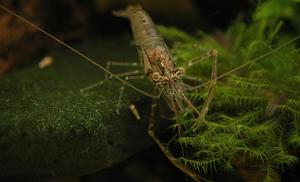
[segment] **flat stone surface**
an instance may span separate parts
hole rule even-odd
[[[54,64],[44,69],[39,69],[37,63],[16,71],[0,81],[0,178],[31,178],[35,177],[44,178],[63,176],[78,176],[109,167],[128,158],[139,151],[147,147],[152,143],[147,134],[147,129],[150,100],[126,86],[122,103],[121,115],[117,115],[115,111],[121,83],[115,80],[111,80],[98,87],[81,94],[80,89],[88,86],[104,78],[104,72],[89,63],[83,61],[80,57],[65,49],[61,48],[49,55],[53,57]],[[91,57],[97,59],[103,65],[108,61],[137,61],[135,47],[126,39],[96,38],[98,39],[76,46]],[[127,107],[131,102],[136,104],[143,119],[137,121]],[[142,89],[152,90],[148,81],[143,80],[131,82]],[[121,70],[113,70],[117,72]]]

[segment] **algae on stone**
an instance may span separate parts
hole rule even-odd
[[[40,69],[34,64],[9,75],[0,81],[0,177],[21,177],[47,177],[80,175],[108,167],[129,157],[151,144],[146,132],[147,124],[147,117],[149,113],[149,100],[131,89],[125,88],[121,109],[121,115],[117,115],[115,111],[121,83],[115,80],[110,80],[98,87],[80,94],[80,89],[88,86],[103,79],[104,73],[68,50],[64,49],[50,53],[54,60],[54,64],[44,69]],[[129,47],[129,40],[121,38],[99,38],[90,42],[77,46],[89,56],[98,60],[103,65],[108,61],[136,61],[134,45]],[[143,120],[137,121],[127,108],[130,103],[136,103]],[[131,82],[143,89],[149,88],[146,80]]]

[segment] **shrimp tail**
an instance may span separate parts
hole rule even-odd
[[[142,6],[138,5],[130,5],[125,8],[127,9],[121,10],[113,10],[112,13],[114,16],[127,18],[128,17],[130,16],[128,15],[135,13],[137,11],[142,10]]]
[[[128,16],[128,12],[125,10],[113,10],[112,13],[114,16],[127,18]]]

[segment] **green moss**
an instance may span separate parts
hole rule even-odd
[[[246,179],[250,180],[252,176],[256,176],[256,181],[272,181],[278,179],[281,172],[288,170],[296,164],[299,156],[295,154],[299,147],[299,116],[300,95],[298,78],[300,70],[298,50],[294,42],[289,45],[254,63],[218,81],[217,90],[208,114],[197,133],[190,130],[196,119],[196,114],[190,109],[180,115],[180,119],[184,135],[178,138],[177,143],[181,143],[185,148],[184,157],[177,154],[180,160],[189,167],[202,173],[216,174],[221,171],[231,172],[240,172]],[[195,36],[188,35],[173,28],[168,29],[159,27],[162,33],[172,44],[172,52],[179,65],[186,66],[188,60],[202,55],[210,49],[217,49],[219,53],[218,66],[218,76],[232,69],[248,62],[270,51],[286,42],[293,35],[280,28],[285,26],[286,21],[279,21],[286,17],[284,12],[287,7],[291,7],[296,1],[283,2],[283,0],[267,1],[254,12],[253,21],[249,24],[237,21],[225,32],[216,37],[200,32]],[[211,68],[210,60],[208,59],[186,70],[188,74],[198,77],[204,82],[209,81]],[[197,91],[191,91],[189,94],[198,109],[202,110],[202,104],[207,95],[208,89],[204,88]],[[289,16],[291,22],[297,19],[296,12],[300,10],[295,8],[293,16]],[[276,12],[269,9],[276,3],[281,3],[285,5],[276,7]],[[180,32],[177,37],[175,32]],[[268,21],[272,16],[273,20]]]
[[[79,90],[103,79],[104,73],[90,64],[82,61],[79,57],[68,50],[60,50],[50,54],[54,59],[54,64],[44,69],[39,69],[36,64],[18,71],[1,80],[0,85],[0,177],[43,177],[60,176],[81,175],[89,172],[108,167],[131,156],[138,151],[146,147],[151,143],[146,134],[147,118],[149,111],[147,99],[131,89],[125,89],[124,98],[122,102],[121,115],[117,115],[115,111],[121,85],[117,80],[111,80],[96,88],[81,94]],[[79,46],[88,56],[101,60],[103,65],[106,61],[127,60],[136,60],[134,46],[128,47],[128,39],[119,39],[100,38]],[[129,103],[136,103],[143,119],[139,122],[133,117],[128,108]],[[143,89],[147,88],[149,84],[145,80],[132,83]]]

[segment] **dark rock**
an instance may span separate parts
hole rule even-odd
[[[126,87],[120,115],[117,115],[115,111],[121,83],[115,80],[110,80],[98,87],[81,94],[79,90],[103,79],[104,73],[91,64],[85,62],[68,50],[53,52],[54,64],[44,69],[39,69],[37,64],[9,75],[0,81],[0,178],[49,178],[61,176],[78,176],[109,167],[128,158],[139,151],[147,147],[152,143],[147,134],[148,117],[150,112],[150,100],[133,90]],[[80,49],[85,49],[90,56],[102,61],[102,65],[106,65],[104,61],[117,61],[136,60],[134,47],[129,45],[128,40],[118,39],[99,38],[96,40],[80,46]],[[137,104],[142,120],[136,120],[127,107],[131,103]],[[146,80],[131,82],[141,88],[151,90]]]

